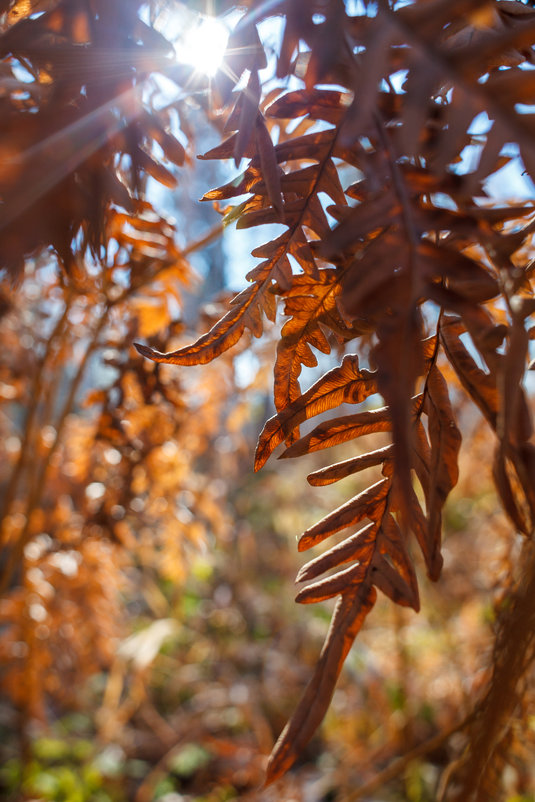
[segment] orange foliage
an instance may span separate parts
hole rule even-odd
[[[39,5],[2,1],[2,139],[0,143],[0,196],[3,212],[0,266],[15,282],[28,275],[19,292],[6,288],[1,374],[3,398],[24,421],[1,466],[6,490],[2,512],[4,660],[13,655],[6,686],[23,717],[45,717],[47,694],[66,706],[74,703],[68,682],[112,664],[113,642],[120,631],[119,595],[138,563],[164,583],[183,581],[192,547],[229,530],[217,485],[207,482],[210,458],[235,388],[228,353],[212,383],[204,407],[170,365],[205,365],[238,345],[247,331],[259,338],[280,307],[284,316],[274,364],[274,414],[257,441],[256,469],[285,441],[284,458],[303,457],[343,443],[354,448],[348,459],[311,472],[310,485],[328,485],[371,468],[368,483],[302,533],[300,552],[351,528],[350,533],[300,569],[297,602],[309,603],[338,598],[317,667],[268,764],[268,784],[283,775],[303,752],[330,705],[335,686],[354,639],[381,593],[400,606],[420,609],[415,542],[430,580],[439,581],[443,565],[442,524],[446,502],[458,481],[461,434],[454,402],[460,385],[486,420],[496,441],[492,473],[504,511],[526,541],[524,575],[511,585],[510,606],[499,617],[493,675],[472,714],[458,726],[470,730],[463,761],[443,780],[442,799],[488,799],[507,758],[519,686],[532,660],[530,636],[516,658],[506,631],[522,632],[520,617],[535,621],[531,591],[535,578],[531,547],[535,518],[535,457],[531,412],[524,387],[533,316],[533,202],[484,198],[489,177],[513,159],[506,146],[516,144],[526,174],[534,176],[533,101],[533,8],[519,0],[356,3],[287,0],[274,4],[250,0],[230,37],[226,57],[205,101],[206,114],[227,137],[201,158],[248,163],[235,179],[205,193],[203,201],[239,204],[223,209],[223,223],[246,229],[273,223],[285,229],[252,251],[261,261],[246,274],[248,285],[193,344],[185,346],[176,313],[191,272],[186,257],[212,237],[178,248],[174,227],[147,198],[148,178],[173,190],[191,147],[184,101],[158,111],[146,84],[154,73],[165,73],[187,93],[203,81],[173,64],[173,47],[148,19],[144,3],[130,0],[50,0]],[[275,14],[283,19],[280,47],[271,65],[260,32]],[[302,369],[318,367],[317,353],[346,355],[302,391]],[[484,111],[494,124],[482,135],[474,121]],[[109,381],[90,373],[100,352]],[[85,383],[100,384],[80,404]],[[366,436],[376,443],[363,453],[358,440]],[[315,416],[323,416],[314,428],[299,429]],[[57,274],[50,269],[50,253],[58,258]],[[277,85],[262,82],[265,68]]]

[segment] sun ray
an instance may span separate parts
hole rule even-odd
[[[13,167],[19,165],[27,170],[31,162],[35,167],[33,181],[18,189],[9,199],[9,203],[3,211],[0,230],[4,229],[11,224],[14,220],[100,148],[110,136],[116,133],[135,118],[141,109],[140,95],[143,88],[139,85],[129,89],[27,149],[10,160]],[[123,117],[117,117],[115,123],[110,125],[109,110],[121,106]],[[53,168],[50,167],[51,160],[42,161],[43,154],[58,154]]]
[[[215,17],[207,16],[200,16],[190,28],[177,46],[177,59],[183,63],[191,65],[198,72],[213,77],[219,68],[224,56],[229,35],[227,27]]]
[[[11,165],[22,170],[34,165],[32,183],[17,186],[9,200],[9,206],[4,209],[0,223],[0,230],[4,229],[93,154],[112,136],[133,120],[141,111],[144,82],[112,98],[102,105],[18,154]],[[214,3],[207,3],[205,14],[196,15],[196,19],[188,32],[177,47],[177,61],[192,65],[194,72],[192,77],[203,75],[207,78],[207,93],[213,77],[218,70],[228,75],[235,84],[239,78],[225,61],[223,56],[235,54],[238,49],[226,47],[230,29],[218,18],[212,15]],[[123,72],[123,65],[131,64],[131,54],[105,49],[99,52],[93,69],[95,73],[102,72],[104,64],[108,70],[112,65],[116,72]],[[118,108],[120,113],[110,125],[110,110]],[[161,71],[172,71],[172,64],[167,57]],[[187,84],[180,95],[185,97],[189,94]],[[46,154],[57,154],[57,158],[42,158]],[[161,54],[155,54],[158,60],[162,59]],[[180,98],[173,97],[173,102]]]

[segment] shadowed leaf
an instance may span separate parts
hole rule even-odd
[[[296,710],[281,734],[273,750],[269,760],[266,775],[266,784],[270,784],[287,771],[304,748],[322,720],[331,700],[337,680],[345,659],[357,634],[376,600],[376,591],[368,586],[361,586],[355,596],[344,595],[338,600],[327,637],[314,673]]]

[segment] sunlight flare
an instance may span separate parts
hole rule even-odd
[[[177,47],[177,57],[180,62],[188,64],[194,67],[196,71],[211,76],[215,75],[221,64],[225,51],[229,34],[227,27],[215,17],[203,16],[198,19],[185,34]]]

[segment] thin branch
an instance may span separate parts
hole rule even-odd
[[[65,325],[72,300],[72,293],[67,293],[64,310],[57,322],[47,342],[44,354],[37,366],[29,393],[30,404],[24,426],[23,435],[18,458],[0,503],[0,526],[9,513],[17,492],[20,479],[27,464],[29,456],[28,451],[32,438],[34,424],[41,396],[45,368],[57,338],[61,336]],[[2,541],[3,530],[0,529],[0,544]]]
[[[437,749],[454,734],[466,728],[473,718],[473,711],[465,718],[415,747],[404,755],[395,760],[371,780],[345,796],[340,802],[356,802],[365,796],[374,792],[390,781],[398,777],[411,762]]]
[[[194,726],[187,731],[189,732],[178,735],[176,741],[173,745],[160,759],[147,775],[137,790],[135,798],[135,802],[149,802],[153,797],[154,790],[159,780],[167,774],[171,760],[177,756],[184,747],[184,744],[192,740],[197,740],[201,739],[203,732],[200,726]]]
[[[160,263],[161,267],[149,276],[145,276],[137,283],[133,283],[125,289],[123,293],[117,297],[112,299],[108,299],[107,303],[110,309],[119,305],[130,298],[132,294],[137,292],[152,282],[156,281],[160,272],[169,268],[171,264],[173,264],[178,260],[175,259],[171,262],[167,261]],[[213,226],[201,237],[188,244],[179,254],[178,259],[185,259],[193,253],[198,251],[214,242],[224,231],[223,223],[219,222]]]
[[[7,558],[4,572],[0,579],[0,596],[7,590],[19,562],[21,562],[24,549],[32,534],[31,527],[31,518],[41,499],[45,488],[46,477],[51,460],[61,442],[67,418],[73,407],[79,387],[91,356],[98,346],[101,333],[108,320],[110,310],[110,306],[106,306],[101,315],[82,359],[79,364],[77,371],[71,383],[70,389],[55,427],[55,437],[37,472],[28,496],[26,506],[23,514],[25,518],[24,526],[16,542],[12,546]]]

